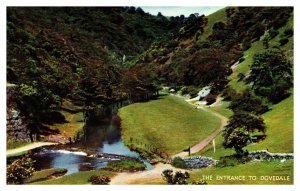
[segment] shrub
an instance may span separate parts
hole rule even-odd
[[[179,157],[175,157],[172,161],[172,165],[177,168],[179,168],[186,169],[187,167],[184,160],[183,159]]]
[[[131,171],[129,172],[137,171],[141,171],[146,169],[146,165],[144,163],[137,159],[131,158],[127,158],[129,159],[124,159],[116,161],[112,161],[108,163],[106,169],[110,170],[111,171],[118,171],[116,172],[123,171]]]
[[[288,43],[289,40],[287,39],[289,38],[283,37],[279,40],[280,46],[286,45],[284,44]]]
[[[224,99],[224,101],[227,101],[235,99],[236,96],[237,98],[237,94],[236,90],[232,89],[234,88],[228,87],[227,88],[223,90],[222,95],[222,96]]]
[[[246,58],[242,57],[239,59],[239,63],[243,62],[245,59]]]
[[[207,100],[207,105],[209,105],[213,104],[216,100],[216,95],[209,94],[205,99],[206,102]]]
[[[166,184],[172,184],[185,185],[187,184],[187,180],[190,176],[188,172],[183,172],[177,171],[174,173],[173,174],[173,170],[167,169],[162,172],[162,175],[163,179],[168,183]]]
[[[238,77],[238,82],[242,81],[245,77],[246,76],[242,73],[239,73],[237,77]]]
[[[292,28],[288,28],[284,30],[284,34],[286,37],[290,37],[293,36],[293,29]]]
[[[270,29],[269,32],[269,39],[271,40],[272,39],[279,34],[278,30],[272,29]]]
[[[34,161],[30,158],[25,157],[16,160],[11,163],[11,164],[7,166],[7,175],[6,173],[7,180],[7,184],[23,184],[25,179],[26,179],[32,176],[34,171],[33,165]]]
[[[110,178],[105,176],[100,176],[92,175],[89,179],[88,181],[92,183],[90,184],[97,185],[108,185],[110,181]]]
[[[192,97],[196,97],[198,95],[199,89],[197,87],[193,86],[183,86],[185,87],[181,88],[182,95],[188,94]]]

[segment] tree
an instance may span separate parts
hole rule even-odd
[[[244,153],[243,149],[251,139],[251,134],[257,131],[265,133],[266,129],[266,127],[264,123],[262,118],[249,113],[240,111],[240,112],[235,113],[230,119],[229,123],[225,127],[223,131],[223,138],[224,136],[223,146],[226,148],[234,148],[236,152],[238,155],[242,155]]]
[[[257,97],[251,94],[249,90],[245,90],[240,94],[236,94],[232,100],[228,108],[234,111],[234,112],[243,111],[244,111],[258,115],[258,114],[262,114],[268,111],[269,109],[267,105],[263,104],[263,102]]]
[[[167,169],[162,172],[162,176],[165,181],[169,184],[170,184],[186,185],[187,184],[187,180],[190,176],[188,172],[183,172],[185,173],[178,171],[177,170],[174,174],[173,171],[174,170]]]
[[[33,165],[34,161],[30,158],[24,157],[16,160],[11,163],[11,164],[7,166],[7,171],[6,175],[7,179],[7,184],[23,184],[25,179],[31,177],[34,171]]]
[[[292,64],[288,61],[286,57],[281,51],[277,50],[267,51],[254,55],[253,59],[253,63],[250,68],[251,72],[248,78],[246,78],[246,83],[252,84],[252,88],[256,94],[267,98],[270,102],[276,103],[287,97],[289,94],[289,89],[293,86]]]
[[[91,182],[91,184],[96,185],[108,185],[110,181],[110,178],[106,176],[99,176],[93,175],[89,178],[89,182]]]

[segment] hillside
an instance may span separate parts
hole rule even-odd
[[[186,17],[182,15],[166,17],[160,13],[152,15],[137,7],[7,7],[7,129],[7,149],[12,153],[7,165],[9,183],[23,184],[25,179],[31,177],[30,173],[17,181],[13,178],[20,175],[14,167],[13,160],[30,151],[34,160],[43,160],[36,163],[40,172],[34,173],[38,178],[59,169],[76,173],[39,183],[83,184],[100,181],[101,177],[91,177],[92,175],[107,176],[105,181],[113,183],[163,183],[166,179],[169,184],[203,184],[202,175],[254,176],[286,176],[290,179],[276,182],[270,180],[244,181],[208,180],[208,184],[291,184],[295,181],[293,176],[294,128],[294,65],[293,60],[294,30],[293,26],[294,18],[293,7],[226,7],[208,16],[193,13]],[[161,176],[169,176],[163,170],[170,167],[174,170],[185,169],[194,169],[183,175],[187,182],[173,182]],[[40,151],[30,149],[45,145],[56,144]],[[20,162],[32,163],[24,157]],[[198,157],[180,158],[191,154]],[[59,162],[52,163],[60,157]],[[108,171],[97,170],[103,168]]]
[[[270,111],[266,112],[262,116],[265,121],[267,128],[266,135],[267,133],[267,138],[263,141],[257,144],[247,146],[246,150],[252,151],[262,149],[267,149],[272,152],[293,152],[293,111],[294,107],[293,105],[294,101],[293,94],[293,89],[289,91],[292,93],[289,97],[276,104],[270,106]],[[249,68],[252,63],[253,59],[253,55],[265,50],[262,40],[259,41],[253,42],[250,48],[244,52],[244,60],[237,67],[233,69],[233,73],[229,77],[229,86],[235,90],[241,92],[247,88],[250,88],[249,85],[245,84],[243,80],[239,80],[238,74],[242,73],[245,75],[249,74]],[[293,63],[293,36],[288,37],[288,42],[281,47],[279,41],[284,35],[284,31],[289,28],[293,28],[293,13],[289,18],[287,23],[283,26],[278,29],[279,34],[269,41],[269,49],[276,46],[280,48],[287,56],[289,60]],[[218,158],[222,156],[233,154],[233,151],[223,148],[222,143],[224,138],[220,135],[216,139],[217,148],[217,152],[215,153],[212,152],[213,148],[210,146],[203,150],[201,154],[210,156]],[[228,109],[223,108],[228,106],[228,102],[223,102],[222,101],[223,105],[211,109],[224,115],[231,116],[227,114],[229,113]]]

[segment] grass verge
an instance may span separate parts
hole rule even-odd
[[[211,180],[206,178],[207,184],[267,184],[293,184],[293,160],[289,160],[283,163],[278,161],[266,162],[251,162],[244,164],[242,164],[232,167],[217,168],[215,167],[197,170],[191,172],[191,181],[198,181],[204,177],[202,176],[208,177],[212,177]],[[221,179],[220,180],[221,176],[245,176],[245,180],[227,180]],[[269,178],[274,178],[274,176],[289,177],[290,180],[280,180],[274,181]],[[252,176],[256,178],[256,180],[250,180],[248,176]]]
[[[89,179],[92,175],[99,176],[106,176],[111,178],[112,177],[116,174],[115,173],[101,170],[96,170],[94,171],[85,171],[72,174],[68,175],[55,179],[48,180],[44,181],[40,181],[32,183],[30,184],[45,185],[59,185],[66,184],[64,185],[82,184],[90,184]]]
[[[34,172],[32,177],[30,177],[27,181],[26,179],[25,183],[31,183],[39,181],[48,180],[46,179],[51,179],[52,177],[56,177],[64,175],[67,171],[66,169],[62,168],[54,168],[50,169],[47,169],[39,171]]]

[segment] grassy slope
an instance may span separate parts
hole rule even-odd
[[[82,171],[84,172],[80,172],[64,176],[60,178],[50,180],[35,182],[31,184],[45,185],[52,184],[56,185],[59,184],[67,184],[65,185],[74,184],[90,184],[88,181],[88,180],[92,175],[101,176],[106,176],[111,177],[115,175],[116,174],[111,172],[105,171]]]
[[[261,41],[257,41],[253,43],[252,44],[251,48],[250,48],[244,52],[244,56],[245,60],[238,66],[234,69],[232,74],[229,77],[230,83],[229,81],[229,86],[236,90],[236,91],[240,92],[242,91],[247,87],[244,82],[238,82],[238,77],[237,77],[239,73],[243,73],[245,75],[249,72],[250,66],[251,65],[254,54],[261,52],[265,50]],[[279,46],[279,40],[283,34],[285,29],[289,28],[293,28],[293,14],[289,19],[285,26],[281,27],[278,31],[280,33],[269,42],[269,47],[271,48],[275,46]],[[290,50],[293,50],[293,37],[289,37],[289,42],[280,48],[286,53],[287,57],[293,57],[293,52]]]
[[[251,150],[267,149],[271,152],[293,152],[293,95],[288,98],[277,104],[272,107],[272,110],[262,115],[264,119],[267,126],[267,139],[258,144],[248,146],[246,149]],[[258,41],[252,44],[251,48],[245,51],[244,55],[247,56],[243,62],[234,70],[230,77],[229,76],[230,81],[229,85],[233,88],[238,91],[242,91],[246,86],[243,82],[237,82],[237,76],[240,72],[245,74],[249,71],[249,67],[251,64],[253,55],[258,52],[265,50],[263,47],[262,42]],[[211,156],[217,158],[234,153],[232,149],[225,150],[222,146],[223,137],[220,134],[216,139],[216,148],[217,152],[213,154],[213,149],[212,145],[207,146],[200,154]],[[269,42],[269,47],[272,47],[278,45],[279,40],[285,29],[293,27],[293,16],[291,16],[285,26],[281,27],[279,30],[279,34]],[[293,37],[290,37],[288,43],[280,48],[286,53],[289,58],[293,58]],[[228,112],[222,110],[222,108],[216,108],[215,111],[220,113],[228,117]]]
[[[202,176],[213,176],[212,180],[207,180],[207,184],[293,184],[293,160],[289,160],[288,162],[282,163],[278,161],[268,162],[252,162],[244,164],[238,165],[234,167],[215,168],[215,167],[203,169],[202,170],[192,171],[191,176],[191,180],[198,180],[202,179]],[[257,176],[257,181],[252,181],[247,178],[244,180],[237,181],[223,180],[216,180],[216,176],[220,175],[227,176]],[[290,181],[280,181],[260,180],[260,176],[290,176]]]
[[[226,15],[226,11],[225,13],[226,8],[227,7],[223,8],[207,16],[208,20],[207,26],[204,28],[204,32],[201,36],[201,39],[205,39],[211,34],[213,25],[217,22],[224,21],[225,21]]]
[[[135,140],[133,144],[140,143],[140,145],[146,144],[158,148],[171,155],[179,152],[186,148],[195,144],[208,135],[212,133],[215,129],[219,128],[220,123],[218,119],[210,113],[200,110],[196,110],[190,105],[185,102],[185,101],[174,96],[164,96],[159,99],[143,103],[136,103],[120,109],[120,114],[122,121],[123,140],[128,144],[131,137]]]

